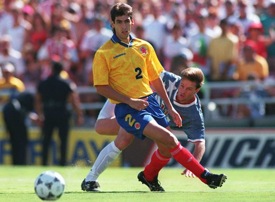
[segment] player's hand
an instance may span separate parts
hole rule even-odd
[[[39,118],[37,114],[33,112],[31,112],[30,114],[29,112],[29,117],[32,122],[36,123],[37,122]]]
[[[195,176],[190,170],[186,169],[181,173],[181,175],[185,175],[186,177],[190,177],[194,178]]]
[[[139,111],[143,110],[148,107],[149,104],[147,100],[145,99],[133,99],[132,97],[130,104],[129,102],[130,107]]]
[[[76,122],[78,126],[80,126],[84,124],[85,120],[84,121],[84,116],[82,115],[78,115],[77,118]]]
[[[43,127],[44,123],[44,116],[42,115],[39,116],[39,114],[36,120],[35,119],[35,124],[39,126],[39,127]]]
[[[182,127],[182,119],[178,112],[173,108],[169,109],[168,108],[168,112],[172,118],[174,122],[178,127]]]

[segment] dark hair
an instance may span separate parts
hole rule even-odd
[[[132,13],[133,15],[132,7],[129,5],[125,3],[116,3],[111,9],[110,13],[111,19],[114,23],[116,17],[118,16],[122,16],[124,15],[129,16],[132,20]]]
[[[228,18],[223,18],[222,20],[221,18],[219,25],[220,23],[220,26],[226,25],[224,26],[228,25]]]
[[[58,56],[54,56],[52,59],[52,73],[55,75],[59,75],[60,73],[63,69],[63,64],[61,62],[60,58]]]
[[[196,83],[196,89],[201,88],[204,83],[204,75],[201,69],[194,67],[190,67],[185,69],[181,72],[181,75],[182,79],[187,79],[191,81]]]

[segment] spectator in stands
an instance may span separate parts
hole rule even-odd
[[[70,25],[68,21],[65,20],[60,23],[58,27],[55,27],[52,37],[48,38],[43,45],[39,50],[38,55],[38,59],[41,63],[45,65],[43,68],[44,73],[46,78],[50,74],[51,66],[50,68],[51,63],[51,59],[56,56],[57,56],[62,59],[61,60],[64,66],[64,70],[68,72],[69,74],[71,68],[74,63],[78,62],[78,56],[75,44],[73,41],[68,38],[68,33],[70,29]]]
[[[206,20],[206,32],[213,38],[215,38],[221,35],[222,31],[220,25],[219,27],[220,17],[218,15],[218,11],[215,9],[211,8],[211,10],[209,7],[208,11],[208,15],[206,16],[208,16]]]
[[[198,64],[193,64],[192,60],[193,58],[193,54],[191,50],[189,49],[184,48],[180,50],[180,51],[177,55],[172,58],[170,70],[169,71],[177,75],[181,75],[182,70],[183,70],[189,67],[193,67],[197,65]]]
[[[22,56],[21,52],[15,50],[10,46],[11,40],[13,40],[10,35],[5,35],[1,37],[0,38],[0,64],[8,63],[12,63],[14,66],[14,70],[13,74],[17,77],[21,78],[24,73],[25,69],[25,65],[24,65]]]
[[[272,41],[272,42],[267,48],[267,58],[269,66],[270,74],[273,76],[275,76],[275,2],[274,0],[270,0],[267,7],[266,12],[267,10],[266,14],[262,15],[261,18],[262,26],[263,24],[264,34],[266,36],[270,36]]]
[[[237,63],[237,66],[236,71],[234,77],[236,80],[243,81],[247,81],[251,75],[252,75],[263,82],[269,75],[268,63],[267,63],[266,59],[256,53],[257,46],[255,42],[253,41],[248,41],[244,44],[242,56]]]
[[[194,14],[193,10],[189,9],[186,9],[185,11],[184,26],[183,24],[184,35],[188,40],[190,36],[191,35],[195,34],[198,30],[198,28],[194,20]]]
[[[25,43],[28,31],[31,29],[31,25],[28,21],[24,20],[22,11],[24,4],[23,6],[23,2],[19,1],[14,1],[16,2],[11,3],[11,13],[13,18],[13,22],[12,27],[8,30],[7,34],[10,35],[12,39],[10,44],[13,49],[20,52],[22,51],[24,43]]]
[[[189,37],[189,47],[193,54],[193,59],[192,61],[198,65],[202,70],[205,76],[206,78],[207,76],[208,79],[210,70],[208,69],[209,67],[207,64],[207,51],[209,43],[212,39],[213,37],[206,29],[206,23],[208,16],[209,15],[205,12],[201,12],[195,15],[195,21],[198,27],[198,32],[197,32]]]
[[[22,54],[24,59],[24,64],[25,62],[26,69],[22,78],[22,80],[24,83],[27,89],[31,91],[36,89],[36,87],[39,82],[43,77],[42,76],[42,71],[41,66],[37,60],[36,57],[36,52],[34,47],[30,44],[26,44],[24,47]]]
[[[22,92],[25,90],[25,86],[23,82],[18,78],[17,78],[14,76],[15,68],[13,64],[11,63],[5,63],[1,65],[2,78],[0,80],[0,90],[2,94],[0,98],[0,103],[2,103],[2,104],[7,102],[14,97],[16,97],[18,93]]]
[[[238,12],[235,16],[235,20],[240,23],[241,23],[244,30],[244,33],[247,34],[248,28],[249,28],[250,24],[255,23],[259,23],[260,21],[260,20],[259,16],[256,15],[248,3],[248,1],[246,0],[239,0],[237,4]]]
[[[149,16],[146,16],[146,20],[142,22],[145,30],[145,40],[147,40],[153,43],[156,52],[159,57],[163,58],[163,45],[164,45],[165,37],[167,33],[166,27],[167,19],[164,15],[162,11],[162,2],[160,1],[154,2],[156,3],[151,2],[150,8],[151,10]],[[161,62],[163,62],[163,59],[162,60]]]
[[[70,22],[71,26],[72,33],[72,37],[77,46],[77,50],[80,51],[79,48],[80,45],[84,35],[90,28],[92,21],[92,17],[94,17],[90,14],[92,13],[92,9],[88,1],[85,1],[81,2],[70,2],[64,14],[64,18],[68,20]]]
[[[251,41],[255,42],[256,47],[256,53],[261,56],[265,58],[267,58],[267,48],[272,42],[272,40],[270,36],[265,36],[263,33],[263,27],[261,23],[260,22],[258,23],[252,23],[249,27],[248,29],[246,41]]]
[[[265,14],[266,12],[266,2],[268,1],[262,0],[256,0],[254,1],[253,2],[253,7],[255,10],[255,14],[259,16],[261,19],[261,16]]]
[[[31,26],[32,25],[31,23],[32,21],[34,12],[35,12],[32,6],[28,4],[25,4],[22,9],[23,20],[24,19],[28,24],[29,22]]]
[[[234,35],[233,35],[228,32],[228,28],[229,28],[227,19],[222,19],[220,22],[220,26],[222,30],[222,34],[218,37],[211,40],[209,44],[207,53],[208,57],[208,65],[210,65],[210,80],[213,81],[225,81],[232,80],[233,75],[235,66],[234,67],[238,53],[238,44]]]
[[[166,36],[165,41],[163,46],[164,60],[164,66],[166,70],[169,70],[170,65],[171,67],[171,62],[172,58],[180,54],[180,53],[182,49],[187,49],[189,45],[187,40],[183,35],[181,24],[177,23],[172,27],[171,33]]]
[[[71,2],[70,4],[69,2],[67,6],[66,4],[66,7],[63,12],[63,16],[65,20],[67,20],[70,24],[71,39],[75,42],[74,43],[78,44],[78,37],[79,37],[78,33],[83,33],[84,30],[76,30],[77,28],[77,24],[80,19],[81,15],[80,14],[80,7],[79,3],[75,2]],[[84,28],[86,27],[81,27]]]
[[[245,33],[244,32],[243,27],[240,22],[238,22],[233,18],[229,18],[228,21],[229,27],[228,31],[231,35],[232,33],[232,38],[236,41],[237,45],[238,53],[242,51],[241,50],[243,46],[243,44],[246,39]]]
[[[222,9],[220,9],[221,13],[219,14],[223,17],[221,18],[227,18],[227,19],[231,17],[235,17],[234,16],[236,12],[236,1],[234,0],[225,0],[224,4],[223,5]],[[224,11],[226,12],[221,12]]]
[[[0,4],[0,36],[3,36],[8,34],[8,30],[12,27],[13,21],[13,20],[12,16],[4,6],[4,4],[2,8]]]
[[[54,35],[57,29],[58,30],[60,27],[61,21],[64,20],[64,14],[66,6],[66,1],[51,1],[51,5],[50,16],[50,35]]]
[[[49,36],[49,25],[40,13],[37,12],[33,14],[32,21],[31,20],[32,27],[28,32],[25,44],[31,44],[33,47],[35,55],[36,57],[36,54],[45,42]]]
[[[68,79],[63,79],[60,74],[63,68],[63,66],[60,59],[54,58],[52,61],[52,74],[47,79],[42,81],[38,84],[37,91],[35,98],[35,107],[40,123],[42,130],[43,139],[42,164],[44,165],[48,165],[48,153],[54,130],[58,128],[58,133],[60,140],[60,148],[59,165],[64,166],[66,165],[67,151],[67,146],[69,135],[71,112],[68,108],[67,104],[70,103],[77,115],[77,124],[82,124],[84,120],[83,121],[83,116],[79,101],[78,95],[76,91],[76,86],[73,82]]]
[[[143,26],[141,25],[136,25],[134,28],[134,33],[133,33],[136,38],[144,39],[145,38],[144,33],[145,31]],[[152,43],[151,45],[153,45]]]

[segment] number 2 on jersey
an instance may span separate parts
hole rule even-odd
[[[136,75],[136,79],[140,79],[143,78],[142,73],[142,71],[140,67],[136,67],[138,68],[135,68],[135,72],[138,73]]]

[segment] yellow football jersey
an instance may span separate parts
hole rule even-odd
[[[129,45],[123,42],[121,42],[114,34],[113,37],[102,46],[98,50],[95,55],[93,63],[93,70],[94,86],[101,85],[109,85],[118,92],[128,97],[135,98],[140,98],[152,94],[152,90],[150,86],[150,82],[158,78],[163,69],[152,46],[147,42],[143,40],[135,38],[131,38]],[[109,100],[113,103],[118,103],[117,101]]]

